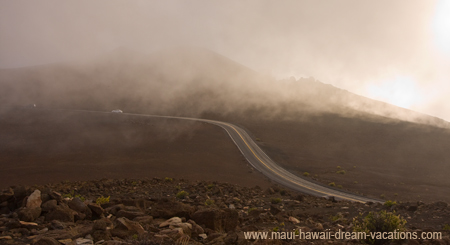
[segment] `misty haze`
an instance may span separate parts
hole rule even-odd
[[[5,189],[0,196],[0,241],[9,244],[38,244],[46,239],[80,241],[120,240],[126,244],[141,244],[146,239],[157,244],[245,244],[244,231],[275,231],[274,222],[282,231],[297,229],[357,231],[359,215],[386,210],[406,219],[404,231],[428,230],[442,233],[444,237],[435,240],[449,242],[450,162],[450,126],[447,99],[450,55],[444,33],[450,22],[439,9],[450,9],[446,1],[361,3],[357,1],[344,0],[332,3],[301,1],[276,5],[267,1],[218,3],[170,1],[166,3],[133,1],[128,4],[119,2],[45,2],[52,10],[21,1],[1,3],[0,84],[0,188]],[[166,229],[163,221],[175,217],[184,218]],[[10,224],[14,219],[28,232],[19,232]],[[110,229],[96,224],[100,222],[112,223]],[[82,223],[90,232],[82,233]],[[51,231],[37,232],[46,226]],[[26,18],[21,22],[14,13]]]

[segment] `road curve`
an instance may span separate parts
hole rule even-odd
[[[280,166],[267,156],[264,152],[251,138],[244,129],[230,123],[212,120],[186,117],[164,116],[143,114],[127,113],[122,113],[127,115],[147,117],[164,118],[185,120],[203,122],[218,126],[224,129],[228,134],[242,154],[252,166],[270,179],[293,190],[312,195],[322,197],[330,197],[332,196],[340,200],[346,200],[363,203],[370,202],[375,202],[380,203],[383,201],[353,194],[337,190],[321,185],[309,181],[293,174]],[[108,113],[108,112],[81,110],[71,110],[74,111],[85,112]]]
[[[272,180],[280,184],[297,191],[321,197],[328,197],[332,196],[338,199],[364,203],[369,202],[380,202],[382,201],[344,192],[313,183],[291,173],[280,166],[267,156],[264,152],[251,138],[244,129],[230,123],[212,120],[185,117],[163,116],[139,114],[125,113],[124,114],[128,115],[165,118],[187,120],[204,122],[218,126],[224,129],[250,164],[256,169]]]

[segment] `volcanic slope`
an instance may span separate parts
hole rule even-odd
[[[268,187],[270,183],[264,176],[252,169],[223,130],[210,124],[167,119],[135,117],[126,115],[98,113],[35,110],[23,110],[4,114],[0,119],[0,188],[5,188],[11,185],[28,184],[26,185],[53,183],[60,181],[82,181],[106,178],[149,178],[158,177],[163,179],[166,177],[179,179],[221,181],[248,186]]]
[[[12,69],[0,70],[0,100],[3,111],[21,108],[25,105],[36,103],[38,107],[101,110],[122,109],[127,112],[150,114],[197,117],[230,122],[245,128],[272,158],[286,168],[300,175],[309,172],[308,178],[327,184],[333,182],[344,189],[360,192],[378,198],[439,200],[450,196],[448,188],[448,170],[450,155],[445,149],[450,148],[448,122],[433,117],[365,98],[320,82],[312,78],[290,79],[276,81],[212,51],[196,48],[181,48],[172,50],[165,50],[147,55],[137,54],[123,48],[89,62],[77,62]],[[335,173],[342,169],[346,174]]]

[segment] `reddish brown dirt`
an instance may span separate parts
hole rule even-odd
[[[37,184],[67,180],[88,180],[104,178],[123,178],[170,177],[194,180],[215,180],[248,186],[259,185],[264,187],[270,184],[267,178],[252,170],[224,131],[212,125],[165,119],[146,119],[114,114],[100,114],[33,111],[24,110],[1,115],[0,121],[0,187],[19,184]],[[384,122],[354,118],[345,118],[331,113],[298,118],[294,121],[270,119],[261,120],[256,117],[222,117],[210,115],[206,117],[235,123],[247,129],[269,156],[284,167],[297,174],[310,173],[309,179],[325,184],[333,182],[346,190],[378,198],[383,195],[385,199],[405,201],[450,201],[450,161],[450,130],[403,122]],[[339,165],[346,174],[337,174]]]
[[[208,124],[166,119],[141,118],[119,114],[102,114],[67,112],[54,112],[34,110],[22,110],[0,115],[0,187],[4,188],[11,185],[25,184],[29,185],[70,180],[89,180],[105,178],[138,178],[169,177],[193,180],[209,180],[233,183],[248,186],[269,186],[270,182],[259,173],[252,170],[237,148],[222,129]]]
[[[271,158],[287,169],[301,176],[306,172],[310,174],[307,178],[327,185],[333,181],[336,186],[341,185],[343,189],[377,198],[381,198],[389,200],[414,201],[421,200],[427,202],[443,200],[450,201],[450,144],[450,130],[422,125],[398,121],[385,122],[369,120],[360,118],[347,118],[332,114],[323,114],[299,118],[294,121],[272,119],[264,120],[233,118],[227,119],[248,129],[256,141]],[[346,174],[337,174],[339,165]]]

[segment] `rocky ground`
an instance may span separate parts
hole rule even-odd
[[[79,182],[66,182],[31,187],[15,186],[4,190],[0,196],[0,244],[200,244],[273,244],[296,243],[322,244],[335,243],[360,243],[360,240],[265,240],[245,239],[244,231],[291,231],[300,229],[305,232],[314,231],[353,231],[353,218],[366,215],[371,211],[385,210],[395,212],[407,221],[406,227],[408,231],[424,232],[429,231],[442,232],[442,239],[434,240],[409,240],[396,242],[411,244],[422,242],[432,244],[450,244],[449,234],[450,206],[444,202],[425,203],[419,202],[400,203],[390,206],[384,204],[370,203],[364,204],[307,196],[275,186],[265,189],[258,187],[249,188],[225,183],[199,181],[195,182],[169,178],[161,179],[156,178],[143,180],[117,180],[105,179],[97,181]]]

